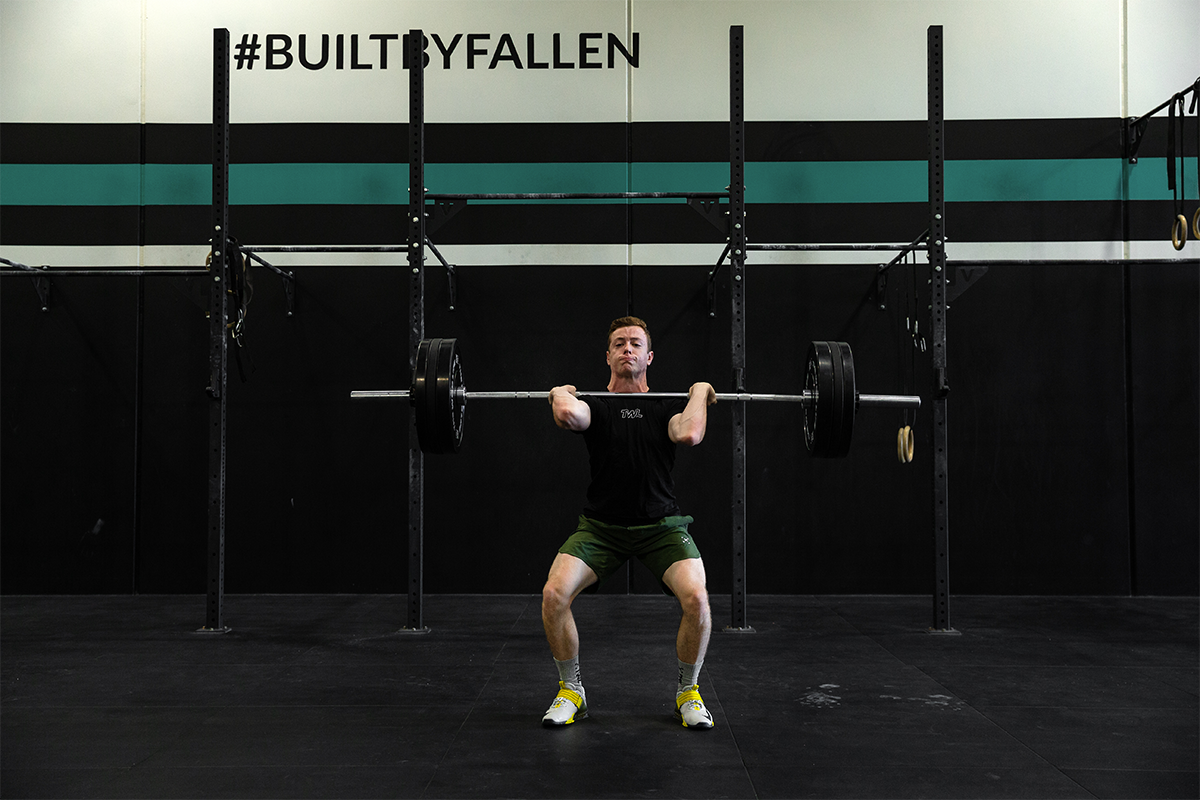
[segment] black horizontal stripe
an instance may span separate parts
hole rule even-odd
[[[435,163],[578,162],[625,162],[629,160],[628,133],[625,123],[535,123],[441,124],[426,124],[425,133],[426,161]],[[635,151],[633,160],[643,160]],[[406,131],[401,131],[401,142],[407,135]]]
[[[74,163],[85,164],[108,163],[141,163],[140,124],[103,124],[81,123],[67,124],[13,123],[0,123],[0,160],[4,163]]]
[[[432,234],[434,244],[535,244],[724,243],[723,233],[685,204],[567,204],[470,205]],[[1119,201],[949,203],[945,226],[950,242],[1057,241],[1122,241],[1127,216],[1130,240],[1167,240],[1174,214],[1172,201]],[[750,241],[757,243],[899,243],[913,240],[927,228],[927,205],[920,203],[891,204],[833,204],[749,205],[747,222]],[[231,210],[231,232],[246,244],[396,244],[404,242],[403,211],[394,206],[288,206],[234,206]],[[139,208],[127,206],[82,207],[4,206],[0,208],[2,245],[138,245]],[[146,245],[207,244],[210,209],[204,206],[153,206],[144,208]],[[1197,203],[1191,200],[1185,210],[1191,215]]]
[[[728,160],[728,124],[721,122],[644,122],[627,126],[623,123],[430,123],[425,126],[427,163],[676,162],[719,162]],[[203,124],[70,124],[0,123],[0,159],[5,163],[211,163],[211,126]],[[817,161],[924,160],[927,153],[925,121],[823,122],[748,122],[746,133],[746,156],[748,161]],[[274,123],[232,125],[231,160],[236,163],[404,163],[407,150],[407,126],[402,123]],[[988,159],[1121,158],[1124,121],[1114,118],[1032,120],[951,120],[946,123],[946,158],[953,160]],[[1166,118],[1151,118],[1138,156],[1162,158],[1167,154]],[[1184,151],[1189,158],[1196,156],[1196,116],[1185,122]]]
[[[139,245],[139,208],[135,206],[22,206],[0,205],[0,248],[16,245]],[[209,209],[200,207],[207,214]]]

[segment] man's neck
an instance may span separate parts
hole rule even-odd
[[[645,374],[635,377],[612,376],[608,385],[608,391],[616,393],[640,393],[649,391],[648,384]]]

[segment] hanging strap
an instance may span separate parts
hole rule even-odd
[[[1196,113],[1200,104],[1200,78],[1192,85],[1192,98],[1189,113]],[[1196,159],[1197,169],[1197,181],[1198,191],[1200,191],[1200,114],[1196,116],[1197,146]],[[1193,215],[1192,222],[1192,232],[1198,241],[1200,238],[1200,203]],[[1200,193],[1197,198],[1200,199]]]
[[[1167,161],[1166,165],[1167,171],[1168,189],[1175,193],[1177,187],[1176,182],[1175,154],[1176,146],[1175,136],[1176,122],[1176,101],[1180,95],[1176,95],[1168,104],[1167,152]]]

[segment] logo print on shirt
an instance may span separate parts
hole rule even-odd
[[[643,417],[641,408],[636,408],[634,409],[621,409],[621,417],[624,419],[640,419]]]

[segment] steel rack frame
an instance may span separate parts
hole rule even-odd
[[[210,288],[208,566],[205,632],[225,632],[223,609],[225,559],[228,343],[226,334],[229,316],[227,299],[232,247],[284,278],[290,316],[293,307],[294,276],[262,259],[259,253],[406,252],[411,274],[409,294],[409,362],[413,370],[417,346],[425,334],[425,247],[448,269],[453,299],[453,271],[427,234],[469,200],[622,199],[683,199],[716,224],[714,210],[722,200],[728,201],[728,243],[710,277],[710,300],[717,270],[729,259],[731,275],[731,380],[734,392],[746,392],[745,308],[746,254],[752,251],[901,251],[890,264],[880,266],[881,275],[911,251],[928,250],[934,285],[935,372],[940,393],[935,399],[935,428],[941,426],[940,458],[935,458],[935,562],[934,630],[949,631],[947,527],[945,512],[948,496],[945,480],[945,347],[944,316],[938,343],[939,315],[945,312],[945,269],[942,180],[943,164],[941,86],[941,27],[929,28],[930,136],[930,230],[925,244],[922,236],[910,244],[760,244],[747,242],[745,220],[744,27],[730,27],[730,186],[723,192],[520,193],[440,194],[426,192],[424,182],[424,70],[420,50],[422,30],[411,30],[406,43],[409,69],[409,196],[406,246],[237,246],[229,236],[230,44],[228,29],[214,29],[212,152],[213,175],[211,221],[213,262],[209,270],[168,269],[36,269],[12,262],[0,274],[31,276],[46,308],[49,284],[40,282],[54,275],[204,275],[214,279]],[[732,616],[727,631],[749,632],[746,596],[746,560],[747,538],[745,403],[739,401],[733,409],[732,564]],[[409,583],[405,632],[428,632],[423,617],[424,472],[422,455],[410,426],[408,549]],[[428,203],[449,205],[431,226]]]
[[[453,268],[434,249],[428,235],[473,200],[682,199],[727,233],[728,242],[709,277],[710,316],[715,316],[715,277],[729,258],[731,297],[731,380],[734,393],[746,392],[746,320],[745,316],[746,254],[752,251],[900,251],[889,264],[879,266],[879,288],[888,270],[913,250],[927,250],[935,283],[941,278],[941,314],[945,309],[943,146],[941,26],[929,28],[930,225],[927,233],[907,244],[790,245],[749,243],[745,234],[745,187],[744,27],[734,24],[729,32],[730,184],[724,192],[501,193],[432,193],[424,185],[424,93],[422,53],[423,30],[409,30],[406,56],[410,71],[409,140],[410,174],[407,248],[412,276],[410,295],[410,364],[413,368],[417,345],[424,336],[424,250],[428,246],[449,270],[453,296]],[[735,402],[732,411],[732,599],[729,632],[754,632],[747,619],[747,511],[746,494],[747,454],[745,402]],[[410,431],[409,470],[409,586],[407,630],[425,631],[422,613],[423,457]],[[935,402],[935,414],[940,406],[942,432],[941,459],[935,459],[935,553],[934,630],[949,630],[947,525],[945,515],[947,500],[944,430],[945,392]],[[940,359],[934,354],[939,386],[945,386],[944,316],[941,323]],[[713,211],[723,199],[728,203],[728,219],[723,226]]]
[[[755,251],[840,252],[900,251],[890,263],[879,266],[879,280],[908,253],[926,251],[930,270],[934,386],[933,409],[933,621],[930,633],[957,633],[950,625],[947,347],[946,312],[950,301],[964,290],[963,281],[948,285],[948,271],[1024,264],[1048,266],[1072,264],[1123,265],[1168,265],[1197,262],[1192,258],[1169,259],[949,260],[945,253],[943,27],[930,25],[927,32],[929,226],[927,232],[909,244],[760,244],[747,241],[745,222],[744,38],[742,25],[730,27],[730,186],[723,192],[520,193],[427,193],[424,184],[424,71],[420,48],[422,31],[414,28],[407,38],[409,73],[409,196],[406,245],[389,246],[238,246],[229,237],[230,31],[214,28],[213,53],[212,184],[212,266],[206,270],[167,267],[109,268],[77,267],[35,268],[0,257],[0,277],[29,276],[45,311],[49,306],[51,279],[58,276],[211,276],[210,288],[208,565],[206,615],[202,632],[228,632],[223,616],[225,538],[226,440],[229,312],[227,299],[232,247],[284,278],[290,316],[294,304],[294,276],[263,260],[258,253],[405,253],[411,270],[409,360],[413,369],[416,350],[425,333],[425,251],[427,247],[449,271],[453,307],[453,270],[429,239],[429,233],[471,200],[682,199],[720,227],[715,212],[722,200],[728,202],[728,243],[710,275],[710,304],[717,270],[730,259],[732,383],[735,392],[746,391],[745,316],[746,253]],[[746,439],[744,402],[733,408],[732,565],[732,619],[726,631],[749,632],[746,603]],[[410,425],[408,551],[409,580],[406,632],[424,633],[423,600],[424,462]],[[1134,162],[1148,118],[1179,99],[1178,95],[1147,114],[1126,121],[1126,157]],[[1179,94],[1196,93],[1200,81]]]

